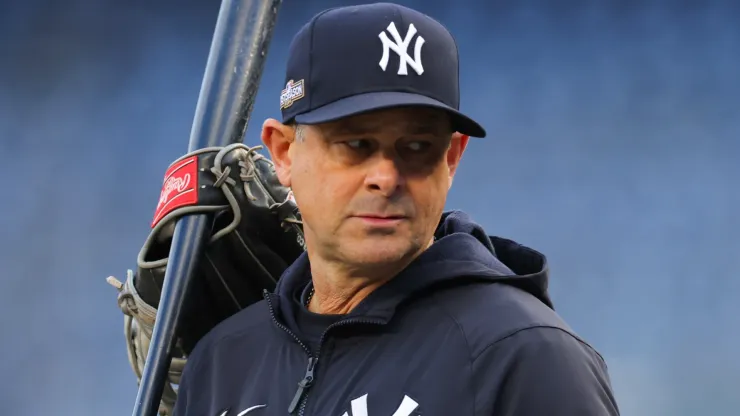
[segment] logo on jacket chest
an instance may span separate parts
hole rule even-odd
[[[368,403],[367,405],[368,393],[352,400],[350,405],[352,409],[348,412],[346,412],[341,416],[413,416],[415,411],[419,405],[415,400],[405,395],[400,403],[392,415],[380,415],[376,413],[370,413],[368,410]]]

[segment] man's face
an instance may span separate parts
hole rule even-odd
[[[316,253],[326,260],[339,262],[355,268],[382,267],[387,264],[410,261],[430,244],[444,206],[454,173],[468,139],[452,132],[448,118],[441,111],[417,108],[386,110],[348,118],[327,124],[302,127],[302,138],[295,140],[293,127],[265,124],[263,139],[270,151],[282,184],[291,187],[303,218],[307,245],[310,254]]]

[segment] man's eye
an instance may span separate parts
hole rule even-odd
[[[407,148],[413,152],[420,152],[426,150],[432,145],[428,142],[424,141],[414,141],[412,142],[407,143]]]
[[[351,140],[343,142],[346,145],[354,150],[360,150],[368,148],[370,145],[369,141],[364,139],[360,139],[356,140]]]

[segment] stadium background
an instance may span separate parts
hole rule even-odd
[[[463,109],[486,124],[490,138],[472,141],[447,205],[466,210],[492,233],[515,239],[548,254],[552,272],[551,288],[558,311],[606,356],[624,416],[730,416],[740,408],[740,278],[740,189],[740,1],[476,1],[403,1],[435,16],[450,28],[460,43]],[[105,282],[106,275],[124,276],[145,237],[166,165],[185,150],[219,1],[5,0],[0,3],[0,167],[4,185],[0,205],[0,413],[4,415],[129,415],[137,387],[126,357],[115,290]],[[300,25],[321,9],[348,1],[284,1],[246,142],[256,144],[262,119],[277,115],[287,43]]]

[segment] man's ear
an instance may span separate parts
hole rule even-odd
[[[469,140],[469,136],[455,132],[453,133],[449,148],[446,156],[450,178],[450,186],[460,162]]]
[[[261,140],[267,149],[274,164],[279,181],[284,187],[291,187],[291,172],[292,164],[290,148],[294,141],[294,131],[293,127],[284,124],[274,119],[268,118],[263,124],[261,135]]]

